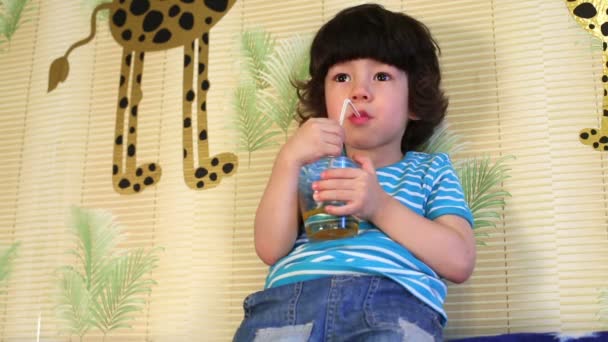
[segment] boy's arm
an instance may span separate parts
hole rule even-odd
[[[404,246],[441,276],[455,283],[461,283],[468,279],[473,271],[476,258],[476,245],[473,232],[467,220],[457,215],[443,215],[434,220],[430,220],[414,212],[386,193],[386,195],[377,216],[372,218],[373,223],[381,229],[394,240]]]
[[[300,166],[287,158],[286,153],[281,151],[275,161],[269,181],[263,194],[256,213],[254,228],[254,235],[256,252],[262,261],[268,265],[272,265],[292,249],[298,234],[298,204],[297,193],[298,177]]]

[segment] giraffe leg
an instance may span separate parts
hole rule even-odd
[[[579,133],[579,141],[584,144],[591,146],[598,151],[608,151],[608,53],[607,49],[608,45],[608,41],[604,41],[603,46],[604,46],[602,55],[603,63],[603,73],[602,77],[603,91],[602,113],[599,128],[584,128]]]
[[[193,189],[208,189],[219,185],[223,177],[232,176],[236,171],[238,160],[236,154],[225,152],[210,157],[209,150],[207,113],[206,106],[207,92],[209,88],[207,61],[208,61],[208,33],[205,33],[198,41],[198,65],[194,65],[195,55],[194,51],[195,43],[184,46],[184,97],[183,116],[184,130],[183,134],[184,156],[184,177],[187,185]],[[194,162],[193,139],[193,127],[191,117],[193,103],[196,103],[197,119],[197,129],[196,133],[198,166]],[[196,71],[197,77],[196,102],[193,89],[193,76]]]
[[[145,163],[137,168],[136,163],[138,108],[142,98],[141,83],[143,74],[144,52],[123,50],[121,73],[119,92],[119,102],[117,108],[113,162],[113,183],[115,191],[121,194],[132,194],[137,193],[154,184],[160,180],[162,171],[159,165],[155,163]],[[125,139],[125,133],[124,127],[127,108],[129,109],[128,122],[128,132]],[[129,85],[131,91],[128,95]],[[126,139],[126,152],[125,149],[125,141]]]

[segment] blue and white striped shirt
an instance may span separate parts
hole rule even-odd
[[[309,242],[304,232],[297,240],[293,250],[270,268],[266,281],[265,288],[269,288],[334,275],[353,274],[385,276],[394,280],[442,315],[444,324],[448,321],[443,305],[447,292],[446,286],[435,271],[421,261],[403,246],[391,239],[379,229],[367,221],[360,221],[359,232],[355,237],[316,242]],[[473,227],[473,218],[465,199],[459,179],[447,154],[429,154],[409,151],[402,160],[396,163],[376,170],[379,183],[385,191],[416,213],[432,220],[444,215],[457,215],[466,219]]]

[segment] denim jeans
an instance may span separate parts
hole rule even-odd
[[[333,276],[271,288],[249,295],[244,301],[244,318],[234,337],[234,341],[374,341],[410,341],[421,342],[442,340],[442,328],[439,314],[414,296],[398,284],[387,278],[375,276],[348,276]]]

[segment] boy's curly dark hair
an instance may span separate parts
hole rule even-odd
[[[402,13],[391,12],[376,4],[366,4],[344,9],[319,29],[312,43],[310,53],[309,80],[296,84],[300,105],[297,112],[301,123],[312,117],[326,117],[324,81],[329,68],[338,63],[363,58],[370,58],[386,64],[393,65],[406,72],[408,79],[410,110],[420,119],[409,121],[401,143],[402,154],[415,149],[432,135],[435,127],[443,120],[449,102],[440,87],[441,75],[438,58],[440,48],[425,25],[413,18]]]

